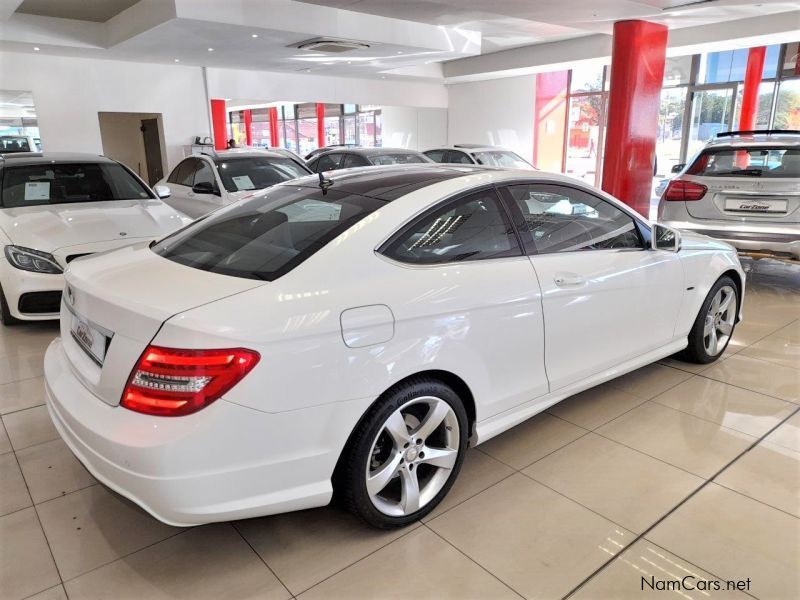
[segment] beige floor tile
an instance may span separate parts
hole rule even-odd
[[[38,505],[37,509],[62,579],[67,580],[178,533],[183,530],[161,523],[130,502],[100,486],[96,485]]]
[[[26,599],[27,600],[68,600],[66,593],[62,585],[59,585],[39,593]]]
[[[673,368],[689,372],[689,373],[698,374],[711,367],[711,364],[700,364],[683,361],[672,357],[668,357],[659,361],[659,364]],[[734,353],[726,349],[725,355],[730,355]],[[740,351],[742,347],[736,347],[734,351]],[[734,349],[733,347],[729,346],[729,348]],[[721,358],[718,360],[722,360],[722,356]]]
[[[756,437],[763,435],[797,408],[795,404],[703,377],[694,377],[652,399],[652,401],[692,415]]]
[[[551,407],[547,412],[586,429],[594,429],[612,420],[623,413],[643,403],[645,400],[606,383],[565,399]]]
[[[759,323],[746,320],[737,324],[734,330],[734,334],[729,344],[730,347],[738,352],[747,347],[772,334],[780,329],[780,325]]]
[[[39,406],[4,415],[3,421],[14,449],[18,450],[38,444],[58,439],[59,436],[48,413],[46,406]]]
[[[740,353],[727,359],[704,372],[703,376],[796,403],[800,402],[800,370],[787,367],[751,357],[744,356]]]
[[[587,433],[588,431],[547,413],[540,413],[515,427],[487,441],[479,446],[480,450],[516,469],[521,469],[541,458]]]
[[[228,523],[195,528],[157,544],[70,581],[65,584],[70,600],[217,600],[221,599],[240,600],[285,600],[291,596],[246,543]]]
[[[432,521],[427,525],[486,569],[525,597],[546,599],[562,597],[633,539],[633,534],[521,474],[515,474]]]
[[[2,384],[39,377],[43,376],[43,354],[39,352],[5,356],[0,361],[0,384]]]
[[[646,540],[642,539],[636,542],[572,596],[570,600],[628,600],[651,599],[714,600],[746,600],[750,597],[740,591],[727,591],[727,582],[719,582],[721,590],[713,591],[715,583],[719,581],[715,576],[706,572],[685,560]]]
[[[789,340],[796,343],[800,343],[800,320],[797,320],[783,328],[780,329],[774,333],[774,336]]]
[[[45,404],[45,398],[44,377],[36,377],[32,379],[3,384],[0,384],[0,414],[3,414]]]
[[[32,497],[35,504],[60,496],[96,483],[96,481],[75,457],[63,441],[59,439],[17,451],[17,456]]]
[[[0,454],[3,454],[12,450],[12,446],[5,428],[3,423],[0,420]]]
[[[373,598],[405,600],[411,597],[415,599],[483,599],[520,598],[513,591],[427,528],[421,528],[392,543],[299,596],[299,600]]]
[[[333,574],[374,552],[381,547],[419,526],[418,522],[403,529],[383,531],[371,528],[350,514],[334,508],[321,508],[237,522],[236,527],[289,590],[294,594],[300,593]]]
[[[470,449],[467,453],[461,470],[453,486],[444,499],[430,514],[423,519],[424,522],[428,521],[512,474],[514,470],[510,467],[491,457],[477,449]]]
[[[19,356],[39,353],[42,357],[50,343],[59,335],[58,322],[55,322],[49,326],[43,329],[34,329],[24,326],[16,330],[11,334],[0,335],[0,360],[10,356]]]
[[[800,453],[778,445],[766,442],[762,442],[743,456],[716,478],[715,482],[769,505],[792,514],[800,518]]]
[[[708,478],[752,444],[756,438],[722,426],[649,401],[597,430],[597,433],[701,477]]]
[[[592,510],[636,533],[641,533],[703,483],[703,479],[595,434],[590,433],[528,467],[523,473],[548,486]]]
[[[655,363],[653,363],[608,382],[613,386],[644,399],[649,399],[665,391],[692,376],[690,373]]]
[[[0,517],[0,591],[4,600],[20,599],[59,584],[60,580],[34,509],[32,507]]]
[[[16,458],[13,453],[8,453],[0,456],[0,515],[4,515],[32,505],[31,499],[21,472],[18,466]]]
[[[748,356],[764,360],[791,368],[800,369],[800,342],[795,342],[773,334],[740,351],[742,356]]]
[[[765,438],[766,442],[775,444],[800,452],[800,411],[788,419]]]
[[[715,484],[711,483],[688,501],[648,534],[647,538],[664,548],[712,572],[722,579],[752,579],[751,594],[760,599],[794,599],[800,597],[800,571],[796,568],[800,561],[800,520],[776,509]]]

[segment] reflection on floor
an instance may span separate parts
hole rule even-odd
[[[639,599],[643,597],[695,599],[746,597],[743,592],[713,591],[713,581],[741,580],[755,598],[800,599],[800,266],[764,260],[745,264],[749,270],[745,317],[722,361],[704,368],[668,359],[567,400],[543,414],[469,452],[460,479],[443,505],[429,519],[401,531],[377,532],[332,508],[183,530],[164,526],[96,483],[58,439],[43,405],[41,356],[57,330],[53,325],[23,325],[0,332],[0,412],[0,597],[7,600],[35,595],[37,599],[204,598],[520,598]],[[680,580],[688,586],[678,591],[660,591]]]

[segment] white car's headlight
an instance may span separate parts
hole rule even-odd
[[[9,245],[5,247],[5,253],[6,257],[12,266],[22,270],[40,273],[53,274],[61,274],[63,271],[51,254],[32,249],[16,246]]]

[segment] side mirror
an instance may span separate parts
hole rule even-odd
[[[158,198],[163,199],[167,198],[171,196],[171,191],[169,187],[164,185],[157,185],[154,187],[154,191],[158,197]]]
[[[651,232],[651,249],[656,250],[663,250],[673,252],[678,252],[681,248],[681,237],[679,231],[657,223],[654,223]]]
[[[671,168],[671,172],[676,174],[679,173],[685,168],[686,164],[684,163],[680,163],[675,165]]]
[[[218,194],[214,187],[212,183],[208,182],[200,182],[195,184],[192,188],[192,192],[196,194]]]

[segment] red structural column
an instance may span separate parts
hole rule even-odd
[[[558,172],[562,170],[564,151],[566,119],[567,103],[568,71],[557,71],[537,74],[536,79],[534,117],[534,138],[533,155],[534,165],[541,169]]]
[[[270,107],[268,110],[270,134],[270,142],[272,147],[280,147],[280,139],[278,121],[278,112],[276,107]]]
[[[246,146],[252,146],[252,111],[248,109],[244,111],[244,120],[245,130]]]
[[[648,216],[652,184],[658,116],[666,53],[667,26],[643,21],[632,20],[615,23],[612,50],[611,77],[602,184],[602,189],[620,199],[643,215]]]
[[[212,126],[212,133],[215,150],[223,150],[227,148],[227,117],[226,104],[225,100],[219,99],[210,99]]]
[[[325,113],[325,104],[321,103],[317,103],[316,106],[317,123],[317,127],[318,147],[322,148],[322,147],[326,146],[325,137],[325,127],[324,123]]]
[[[741,109],[741,113],[739,123],[739,130],[745,131],[754,129],[757,121],[758,103],[758,94],[762,76],[766,52],[766,47],[762,46],[749,49],[748,58],[744,82]]]

